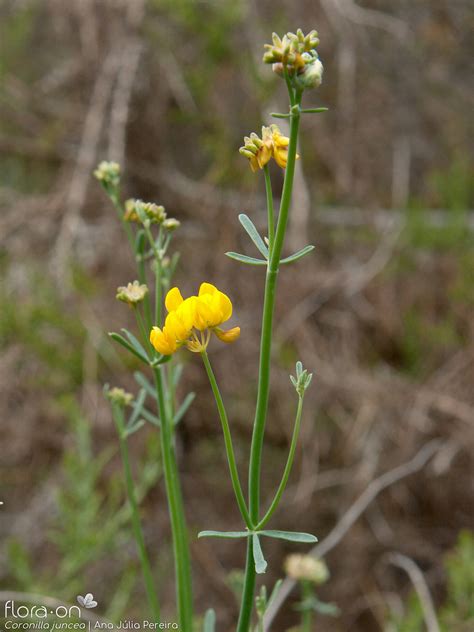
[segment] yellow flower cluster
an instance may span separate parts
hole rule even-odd
[[[280,167],[284,169],[287,165],[289,141],[288,137],[282,135],[278,126],[274,124],[268,127],[262,126],[262,139],[255,133],[251,133],[249,137],[244,137],[244,146],[239,149],[240,153],[249,159],[251,169],[254,173],[259,169],[263,169],[268,162],[273,158]]]
[[[212,332],[222,341],[228,343],[234,342],[240,336],[240,327],[235,327],[226,331],[218,327],[232,317],[232,304],[228,296],[209,283],[201,283],[198,295],[183,299],[180,291],[176,286],[167,293],[165,305],[168,312],[163,329],[153,327],[149,337],[154,348],[163,355],[171,355],[184,345],[192,352],[201,352],[206,350]]]
[[[272,65],[273,71],[282,77],[286,71],[292,80],[294,86],[300,89],[317,88],[322,83],[323,67],[316,51],[319,41],[317,31],[313,30],[305,36],[300,28],[296,33],[289,32],[281,38],[274,32],[272,36],[272,44],[265,44],[266,51],[263,57],[264,62]]]
[[[272,34],[272,44],[264,44],[266,51],[263,57],[263,61],[270,64],[279,63],[289,66],[289,70],[294,70],[305,65],[302,56],[305,53],[309,53],[315,49],[319,43],[318,32],[313,30],[305,36],[301,29],[298,29],[296,34],[289,32],[281,38],[275,33]]]

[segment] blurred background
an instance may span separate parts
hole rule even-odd
[[[263,497],[268,498],[279,481],[292,429],[295,399],[288,376],[298,358],[316,375],[308,395],[297,462],[274,526],[328,536],[364,492],[363,512],[324,556],[332,578],[317,591],[320,599],[338,605],[340,616],[317,615],[317,631],[412,632],[425,629],[424,614],[412,582],[418,575],[400,567],[400,558],[415,563],[433,599],[442,632],[474,630],[473,450],[474,444],[474,261],[472,75],[474,11],[468,0],[202,0],[2,0],[0,7],[0,248],[1,436],[0,596],[31,592],[73,602],[78,593],[93,592],[103,617],[144,617],[147,606],[126,510],[115,430],[101,391],[104,381],[133,390],[133,362],[110,343],[105,332],[132,324],[130,310],[114,300],[116,287],[134,279],[133,263],[114,211],[91,172],[102,158],[122,163],[125,195],[159,203],[182,222],[174,243],[182,256],[175,281],[189,294],[205,279],[230,293],[243,337],[231,348],[215,345],[211,355],[229,410],[240,469],[245,480],[253,414],[264,273],[225,258],[228,249],[253,254],[237,221],[238,212],[247,212],[261,228],[265,221],[263,180],[237,152],[244,135],[272,122],[269,112],[287,110],[284,84],[260,60],[273,31],[318,29],[325,72],[322,88],[305,96],[306,106],[328,106],[329,113],[304,117],[295,194],[286,254],[314,242],[316,253],[281,271],[276,324],[272,397],[264,459]],[[233,630],[237,609],[235,592],[244,559],[244,544],[195,539],[199,529],[238,529],[240,523],[228,477],[220,426],[203,369],[195,357],[184,353],[183,389],[198,393],[179,430],[179,455],[191,537],[197,610],[216,607],[220,629]],[[173,614],[172,558],[156,431],[147,426],[131,440],[146,533],[166,613]],[[266,541],[267,586],[283,575],[284,556],[299,549],[286,542]],[[298,624],[298,591],[294,591],[276,617],[272,630],[286,630]],[[378,477],[399,466],[400,480],[392,483]],[[273,170],[275,196],[279,194],[283,172]]]

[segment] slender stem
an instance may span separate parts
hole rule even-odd
[[[252,530],[252,525],[240,482],[232,441],[230,428],[227,415],[220,391],[207,353],[204,349],[201,354],[216,402],[221,422],[232,483],[238,505],[243,518],[248,528]]]
[[[124,220],[124,210],[120,201],[120,197],[118,189],[109,192],[109,196],[116,210],[118,215],[126,234],[133,253],[135,252],[135,247],[133,233],[132,229],[129,223]]]
[[[158,599],[154,584],[149,557],[146,548],[139,514],[139,510],[135,492],[134,482],[131,471],[127,441],[124,434],[125,426],[123,415],[123,410],[117,406],[113,406],[113,415],[118,430],[120,447],[125,477],[126,487],[128,499],[131,511],[131,517],[134,536],[138,549],[139,557],[148,600],[154,621],[160,623],[160,608]]]
[[[256,577],[255,565],[253,555],[253,548],[252,539],[250,536],[247,540],[247,551],[244,584],[240,611],[237,628],[237,632],[248,632],[250,628],[253,603],[255,589]]]
[[[136,256],[138,275],[139,280],[141,284],[147,285],[147,280],[145,264],[144,254],[136,251]],[[150,300],[149,293],[147,293],[144,299],[144,306],[145,318],[147,326],[150,330],[152,326],[152,316]]]
[[[162,317],[163,319],[162,310],[162,265],[161,260],[156,259],[155,263],[155,322],[160,328],[162,325]]]
[[[313,620],[313,613],[311,608],[308,607],[303,610],[302,617],[302,627],[301,625],[302,632],[312,632],[313,628],[312,626]],[[303,603],[304,604],[308,605],[309,600],[314,596],[314,591],[313,584],[308,581],[302,581],[301,584]]]
[[[264,433],[268,407],[270,382],[270,358],[271,354],[273,318],[276,290],[276,282],[289,213],[294,178],[297,142],[300,118],[300,106],[302,95],[300,91],[295,95],[289,85],[289,93],[292,106],[291,111],[290,136],[287,164],[277,226],[266,278],[262,325],[257,402],[252,439],[249,469],[249,504],[250,516],[253,523],[259,523],[260,501],[260,483],[261,461]],[[248,632],[253,604],[253,590],[255,582],[252,576],[255,572],[253,561],[249,563],[251,552],[248,552],[247,558],[245,586],[249,586],[243,595],[237,632]]]
[[[292,87],[288,71],[287,65],[285,64],[284,63],[283,69],[283,73],[287,88],[290,100],[290,106],[294,105],[295,101],[295,95],[293,87]]]
[[[193,611],[192,600],[191,570],[188,537],[187,536],[183,503],[179,480],[173,440],[173,433],[172,422],[168,416],[164,392],[162,375],[159,367],[153,370],[158,399],[159,416],[161,421],[161,438],[162,454],[167,495],[172,531],[177,589],[178,616],[181,632],[192,632],[192,615]]]
[[[269,520],[277,508],[287,484],[292,467],[296,450],[297,442],[300,430],[303,404],[303,397],[299,397],[295,423],[289,452],[286,464],[281,481],[274,498],[270,506],[265,515],[255,528],[256,531],[261,530]]]
[[[266,193],[267,204],[268,226],[269,252],[270,256],[271,255],[273,244],[275,227],[274,226],[274,209],[272,188],[270,175],[268,165],[265,165],[264,170]]]

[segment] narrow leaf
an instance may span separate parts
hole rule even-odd
[[[172,355],[162,355],[157,358],[151,362],[151,366],[156,367],[163,364],[167,363],[172,360]]]
[[[144,419],[140,419],[136,424],[132,426],[128,426],[123,433],[124,437],[128,437],[133,434],[138,430],[145,425],[145,421]]]
[[[156,400],[157,399],[157,395],[156,391],[152,385],[146,377],[140,372],[134,372],[134,377],[136,381],[142,388],[146,390],[147,394]]]
[[[262,530],[257,533],[264,536],[296,542],[305,543],[314,543],[319,540],[313,535],[307,533],[301,532],[294,532],[275,530]]]
[[[328,111],[328,108],[326,107],[320,107],[318,108],[311,108],[303,109],[302,108],[301,113],[305,114],[308,113],[319,113]]]
[[[287,113],[276,113],[272,112],[274,113],[270,113],[270,116],[281,119],[286,119],[291,117],[291,115]]]
[[[139,393],[138,396],[132,405],[133,407],[133,411],[131,414],[127,425],[129,427],[133,426],[139,417],[142,411],[145,400],[147,395],[146,390],[142,388]]]
[[[141,412],[141,414],[144,418],[145,420],[150,422],[151,423],[155,426],[160,427],[161,425],[159,417],[158,417],[149,411],[145,408],[143,408]]]
[[[191,391],[185,398],[176,413],[174,417],[174,424],[178,424],[186,413],[195,398],[195,393]]]
[[[313,245],[308,245],[303,248],[295,253],[285,258],[280,261],[281,264],[290,263],[298,260],[310,253],[316,247]]]
[[[135,336],[125,328],[122,328],[121,331],[125,334],[129,341],[131,345],[135,348],[137,352],[146,357],[148,355],[144,348]]]
[[[203,632],[215,632],[216,615],[214,610],[209,608],[206,612],[204,619],[203,626]]]
[[[205,531],[202,531],[198,534],[198,538],[207,537],[229,538],[233,539],[247,537],[251,536],[251,532],[247,531],[218,531],[209,530]]]
[[[257,248],[264,257],[268,259],[268,249],[266,246],[257,229],[249,217],[245,214],[239,214],[238,218],[243,227]]]
[[[281,587],[283,580],[279,579],[275,584],[267,603],[267,609],[269,608],[277,597]]]
[[[177,364],[172,371],[173,373],[172,381],[175,388],[177,387],[182,376],[183,369],[183,365],[181,364]]]
[[[267,563],[264,558],[260,543],[259,538],[257,534],[253,534],[252,539],[253,550],[253,554],[255,566],[255,570],[257,574],[261,574],[265,573],[267,567]]]
[[[129,351],[141,360],[147,364],[149,364],[149,359],[145,356],[142,355],[134,349],[134,347],[124,338],[121,335],[114,332],[110,332],[109,335],[111,338],[120,344]]]
[[[265,260],[260,259],[251,257],[238,253],[230,251],[225,253],[229,258],[233,259],[246,264],[260,266],[266,266],[268,262]]]

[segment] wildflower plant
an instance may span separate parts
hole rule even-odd
[[[127,330],[109,335],[140,360],[153,375],[153,384],[144,373],[136,373],[136,379],[141,388],[136,398],[118,388],[107,390],[119,436],[134,530],[150,605],[154,618],[159,622],[160,612],[147,551],[144,543],[127,448],[127,438],[148,421],[159,428],[164,472],[173,540],[176,574],[178,618],[182,632],[192,632],[193,610],[188,535],[176,459],[174,435],[177,423],[190,405],[193,395],[189,394],[179,407],[176,401],[176,384],[182,371],[175,358],[186,350],[201,356],[215,400],[222,427],[230,477],[242,522],[241,530],[226,532],[211,530],[201,531],[198,537],[212,537],[247,540],[247,555],[237,632],[248,632],[251,628],[254,609],[258,619],[258,629],[262,629],[265,610],[278,591],[278,582],[268,600],[265,588],[255,597],[256,575],[266,572],[267,564],[262,545],[265,538],[277,538],[299,543],[315,543],[316,537],[307,533],[282,531],[266,528],[282,498],[293,465],[301,423],[305,393],[313,376],[297,361],[295,374],[290,379],[297,397],[294,427],[286,463],[278,486],[268,508],[262,512],[260,500],[260,487],[265,429],[270,397],[271,356],[274,312],[278,273],[281,266],[296,262],[315,248],[310,244],[288,257],[282,257],[292,198],[299,128],[302,115],[326,111],[322,107],[302,109],[304,91],[320,86],[323,70],[316,48],[319,42],[316,30],[305,35],[299,30],[280,37],[274,33],[271,44],[266,45],[263,59],[286,84],[289,98],[289,112],[271,115],[289,122],[289,137],[285,135],[276,124],[264,125],[260,136],[253,132],[245,137],[240,152],[247,159],[253,173],[263,172],[267,203],[267,233],[262,237],[248,215],[239,214],[239,221],[259,252],[258,258],[228,251],[227,256],[240,263],[266,268],[262,321],[257,396],[249,458],[248,492],[244,494],[235,457],[229,419],[209,357],[208,348],[213,335],[224,344],[236,343],[241,333],[238,326],[227,327],[234,311],[231,297],[210,282],[203,282],[195,295],[184,298],[177,287],[172,287],[171,278],[177,262],[177,254],[170,259],[167,254],[174,230],[179,227],[179,221],[167,217],[164,206],[131,199],[122,204],[120,197],[120,168],[114,163],[101,163],[95,173],[117,210],[137,262],[137,279],[117,289],[117,299],[128,304],[135,314],[139,333],[138,337]],[[275,212],[270,167],[273,161],[285,171],[279,211]],[[204,631],[214,630],[215,614],[208,610],[204,619]],[[148,262],[155,280],[150,291]],[[150,395],[156,410],[150,410],[145,404]]]

